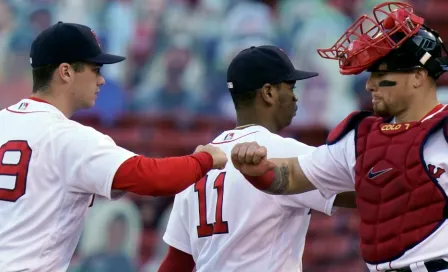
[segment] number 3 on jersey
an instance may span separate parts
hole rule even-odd
[[[27,142],[18,140],[16,141],[9,141],[0,147],[0,200],[14,202],[16,201],[25,194],[26,186],[26,181],[28,173],[28,168],[31,157],[32,151]],[[18,153],[20,154],[13,154]]]
[[[228,233],[228,223],[225,221],[223,221],[222,214],[223,205],[224,183],[226,173],[222,171],[214,181],[214,187],[217,191],[217,198],[215,216],[215,223],[211,224],[207,223],[206,191],[206,184],[208,179],[208,175],[203,178],[195,184],[195,191],[198,192],[199,214],[199,220],[200,224],[197,227],[198,238],[204,237],[211,236],[215,234],[221,234]]]

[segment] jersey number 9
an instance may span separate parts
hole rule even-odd
[[[27,141],[16,140],[14,141],[9,141],[0,147],[0,200],[14,202],[16,201],[25,194],[28,169],[32,153],[32,151],[27,142]]]

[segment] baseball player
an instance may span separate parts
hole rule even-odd
[[[100,87],[106,82],[100,71],[101,65],[123,61],[124,57],[103,53],[93,31],[87,26],[60,22],[42,32],[33,42],[30,55],[34,85],[31,97],[0,111],[0,272],[21,271],[66,271],[79,239],[87,210],[96,194],[110,199],[117,196],[116,192],[125,191],[155,196],[176,194],[204,176],[211,169],[224,167],[227,159],[225,153],[213,146],[199,146],[194,155],[161,159],[153,159],[140,156],[115,145],[111,138],[85,126],[68,119],[76,110],[93,106]]]
[[[210,172],[197,183],[176,196],[165,235],[163,239],[170,247],[159,271],[191,272],[194,266],[199,271],[302,271],[301,257],[303,253],[306,233],[310,222],[310,209],[331,215],[334,205],[355,207],[355,194],[340,195],[326,199],[316,190],[300,195],[281,197],[266,194],[252,187],[232,165],[227,165],[224,169]],[[293,93],[296,81],[318,76],[318,73],[296,70],[287,55],[279,48],[272,46],[249,47],[239,53],[230,63],[227,74],[229,88],[237,113],[237,128],[226,131],[213,140],[212,145],[221,147],[229,156],[232,149],[238,142],[257,141],[263,143],[269,151],[270,156],[286,158],[298,154],[306,154],[316,149],[289,138],[284,138],[276,134],[289,125],[296,113],[298,97]]]
[[[345,191],[356,190],[357,201],[360,217],[360,244],[361,254],[370,271],[431,272],[448,270],[448,207],[447,203],[448,177],[446,171],[448,164],[448,121],[447,106],[439,103],[436,94],[436,80],[446,71],[447,57],[442,57],[442,50],[447,52],[437,32],[424,25],[424,19],[414,14],[411,6],[403,3],[385,3],[373,8],[374,19],[363,15],[345,32],[337,43],[329,49],[319,50],[322,56],[339,60],[341,74],[356,74],[366,70],[371,73],[365,88],[371,93],[375,116],[368,112],[356,112],[351,114],[330,133],[327,144],[306,155],[287,159],[266,159],[268,147],[261,147],[255,143],[239,144],[232,151],[232,161],[254,186],[266,192],[277,194],[294,194],[316,188],[326,197]],[[371,29],[362,28],[369,22]]]

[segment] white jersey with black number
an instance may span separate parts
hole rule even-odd
[[[324,199],[317,190],[300,195],[274,196],[255,189],[229,162],[224,170],[211,170],[206,177],[176,196],[174,205],[163,240],[170,245],[193,256],[198,272],[219,271],[259,272],[268,271],[302,271],[301,260],[304,248],[306,234],[310,220],[310,208],[331,215],[334,198]],[[260,126],[254,126],[239,130],[225,131],[211,143],[224,150],[229,158],[232,149],[237,143],[255,141],[268,148],[268,157],[289,157],[310,152],[316,148],[301,143],[289,138],[283,138]]]
[[[0,112],[0,272],[20,271],[25,272],[66,271],[80,237],[86,213],[95,193],[111,199],[111,184],[116,171],[120,165],[135,154],[116,146],[110,138],[91,128],[83,126],[66,118],[59,110],[49,104],[29,99],[25,99],[16,104]]]

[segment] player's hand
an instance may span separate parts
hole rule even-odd
[[[220,148],[210,145],[200,145],[196,148],[194,153],[202,152],[206,152],[210,154],[212,156],[213,160],[213,169],[224,169],[228,160],[226,155]]]
[[[231,157],[233,165],[237,169],[242,173],[249,176],[261,176],[271,170],[275,168],[275,164],[267,159],[267,149],[263,146],[258,145],[258,143],[254,142],[248,142],[244,143],[236,144],[233,148],[231,152]]]

